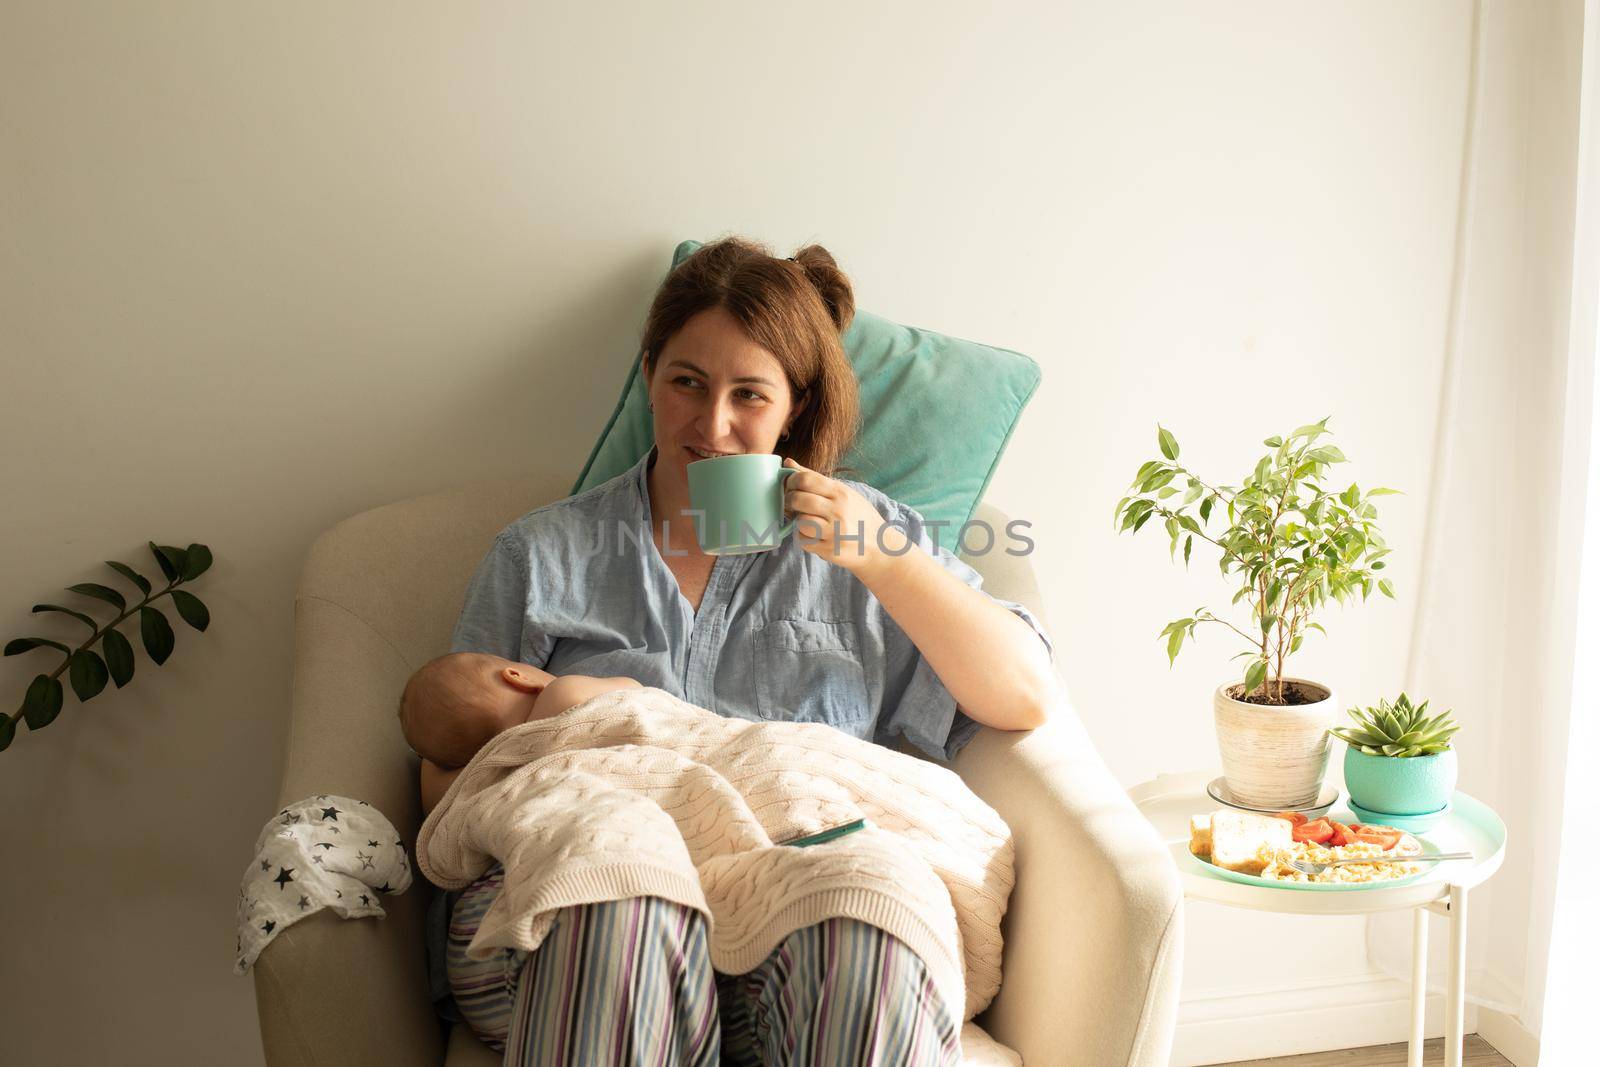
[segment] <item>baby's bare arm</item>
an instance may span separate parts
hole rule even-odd
[[[454,780],[461,772],[462,768],[445,769],[425,758],[421,762],[420,779],[421,801],[425,817],[438,804]]]
[[[579,675],[566,675],[557,678],[547,686],[536,702],[529,720],[549,718],[562,713],[577,705],[602,694],[628,688],[644,688],[636,680],[624,677],[599,678]]]

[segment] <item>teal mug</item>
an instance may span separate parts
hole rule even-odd
[[[795,521],[785,519],[784,498],[786,480],[798,469],[782,467],[782,458],[774,454],[749,453],[698,460],[687,465],[690,506],[697,514],[697,539],[703,552],[712,555],[741,555],[773,550],[794,530]]]

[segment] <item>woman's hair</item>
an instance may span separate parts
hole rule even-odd
[[[774,354],[783,370],[797,405],[803,397],[807,405],[789,427],[789,436],[778,443],[777,452],[830,477],[842,470],[841,459],[853,443],[859,426],[858,384],[840,341],[854,316],[855,306],[851,282],[821,245],[807,245],[788,259],[776,259],[764,246],[740,237],[727,237],[699,248],[670,273],[656,294],[645,325],[641,345],[651,374],[665,345],[696,313],[722,307],[738,320],[751,340]]]

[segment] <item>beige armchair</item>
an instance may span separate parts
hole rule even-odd
[[[1025,734],[983,729],[956,758],[953,769],[1009,823],[1015,835],[1016,887],[1006,919],[1002,989],[992,1006],[974,1021],[991,1037],[1033,1065],[1166,1065],[1177,1008],[1182,942],[1182,897],[1170,857],[1107,770],[1070,708],[1061,708],[1048,726]],[[394,708],[404,681],[415,667],[446,650],[468,578],[498,530],[535,506],[566,495],[566,481],[550,478],[482,484],[389,505],[354,516],[322,535],[312,547],[297,593],[291,723],[279,806],[321,792],[367,799],[412,843],[421,824],[416,762],[399,735]],[[268,1067],[494,1064],[500,1060],[460,1024],[446,1033],[429,1000],[423,930],[428,890],[419,873],[411,891],[385,899],[388,918],[344,920],[325,910],[288,928],[262,952],[253,970],[263,1042]],[[996,552],[969,560],[994,594],[1026,605],[1045,620],[1029,558]],[[985,505],[977,515],[1001,530],[1007,517]]]

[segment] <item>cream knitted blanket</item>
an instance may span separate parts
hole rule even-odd
[[[721,973],[752,971],[793,930],[833,917],[855,918],[895,935],[921,957],[953,1013],[968,1021],[988,1005],[1000,987],[1001,923],[1013,881],[1010,829],[952,770],[815,723],[754,722],[718,716],[654,688],[604,693],[548,720],[526,723],[496,736],[473,758],[423,825],[416,850],[419,867],[429,880],[449,890],[467,886],[498,859],[506,870],[504,888],[485,915],[467,952],[482,959],[496,947],[538,948],[560,907],[651,894],[694,908],[707,917],[712,964]],[[860,818],[869,820],[866,829],[806,848],[773,844]]]

